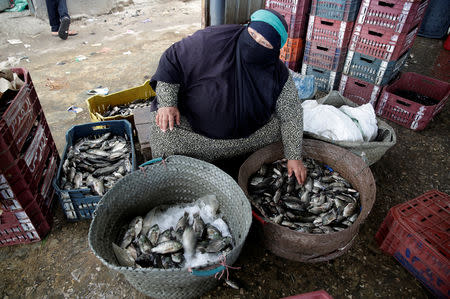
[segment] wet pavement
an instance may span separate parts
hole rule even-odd
[[[398,137],[397,145],[388,151],[383,158],[371,167],[377,186],[376,201],[369,216],[362,226],[354,244],[346,254],[331,261],[312,264],[294,262],[277,257],[262,247],[258,237],[259,226],[254,222],[241,254],[235,265],[241,270],[231,270],[231,278],[240,283],[241,289],[235,290],[221,284],[214,290],[205,294],[203,298],[277,298],[324,289],[335,298],[427,298],[432,296],[417,279],[393,258],[379,251],[374,236],[387,213],[392,206],[416,197],[433,188],[450,194],[449,147],[450,110],[447,105],[423,131],[415,132],[390,122]],[[64,134],[71,125],[89,121],[84,100],[88,98],[85,92],[99,85],[106,86],[115,91],[139,85],[154,71],[162,51],[173,42],[199,28],[200,1],[156,1],[148,6],[139,3],[117,14],[102,16],[93,21],[84,20],[74,21],[74,28],[80,29],[80,35],[66,43],[54,38],[44,36],[45,31],[33,39],[25,30],[21,39],[32,45],[31,50],[0,44],[0,62],[9,56],[28,56],[29,62],[24,59],[20,65],[30,70],[31,75],[60,153],[65,145]],[[32,244],[0,248],[0,298],[145,298],[119,274],[108,269],[100,263],[90,251],[87,240],[89,221],[69,223],[64,219],[59,203],[54,206],[55,222],[51,232],[44,241]],[[421,38],[417,38],[406,69],[450,82],[450,52],[443,49],[443,41]],[[69,105],[77,105],[85,110],[78,115],[65,111]],[[77,55],[85,55],[89,59],[79,62],[73,61]],[[237,173],[237,167],[227,167],[232,176]],[[140,16],[130,18],[138,9],[142,10]],[[58,84],[51,88],[48,79]],[[152,23],[142,23],[149,17]],[[174,17],[179,25],[172,25]],[[8,34],[8,39],[18,38]],[[133,55],[123,55],[129,50]],[[47,24],[39,23],[44,29]],[[127,33],[130,29],[137,34]],[[235,166],[243,161],[236,160]],[[56,64],[65,61],[63,65]]]

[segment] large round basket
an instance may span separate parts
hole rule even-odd
[[[303,144],[303,156],[309,157],[325,163],[338,172],[351,183],[353,187],[359,191],[362,209],[356,221],[348,228],[342,231],[326,234],[311,234],[298,232],[272,222],[260,219],[262,223],[263,240],[264,246],[275,254],[287,259],[304,262],[318,262],[333,259],[343,254],[349,249],[357,235],[360,225],[367,217],[374,203],[376,190],[375,182],[370,169],[362,159],[349,151],[334,145],[320,141],[304,139]],[[263,164],[273,162],[284,157],[282,143],[274,143],[253,153],[240,167],[238,182],[248,197],[248,180]]]
[[[89,231],[89,244],[95,255],[109,268],[124,274],[127,280],[139,291],[154,298],[187,298],[199,296],[216,285],[217,281],[214,277],[197,276],[185,269],[165,269],[124,267],[119,265],[112,249],[112,243],[118,241],[120,228],[138,215],[144,215],[154,207],[161,205],[184,203],[192,202],[202,196],[209,194],[215,194],[219,202],[219,209],[228,225],[236,246],[226,257],[226,264],[231,265],[238,258],[251,224],[251,207],[244,193],[230,176],[210,163],[183,156],[171,156],[161,162],[147,166],[124,177],[102,198],[97,207]],[[213,268],[218,265],[206,265]]]

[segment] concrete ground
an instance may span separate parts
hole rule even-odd
[[[155,71],[160,55],[168,46],[200,28],[200,1],[157,0],[153,1],[135,0],[134,4],[112,14],[74,20],[72,27],[80,34],[65,41],[51,36],[49,24],[24,13],[0,13],[0,61],[19,62],[15,66],[28,68],[61,155],[65,144],[65,133],[72,125],[90,122],[85,101],[88,97],[86,91],[99,86],[107,87],[113,92],[140,85]],[[426,298],[432,296],[421,283],[393,258],[379,251],[373,237],[389,209],[395,205],[413,198],[433,188],[450,194],[449,159],[449,111],[448,104],[422,132],[414,132],[390,122],[398,136],[398,144],[371,168],[377,183],[377,198],[371,213],[361,228],[354,245],[346,254],[332,261],[314,264],[297,263],[279,258],[262,248],[257,237],[257,225],[253,226],[236,266],[240,266],[242,270],[232,271],[232,278],[240,282],[241,290],[231,289],[220,283],[218,288],[208,293],[203,297],[236,298],[275,298],[323,289],[336,298],[371,298],[375,297],[410,298]],[[55,222],[51,232],[44,241],[33,244],[0,248],[0,298],[144,298],[120,274],[110,271],[98,261],[89,249],[87,237],[90,222],[67,223],[64,218],[58,202],[54,208]],[[450,52],[443,50],[441,41],[422,38],[417,38],[406,69],[448,81]],[[71,105],[83,108],[83,112],[76,114],[66,110]],[[21,39],[21,44],[12,45],[6,40]],[[76,61],[78,55],[84,55],[86,60]]]

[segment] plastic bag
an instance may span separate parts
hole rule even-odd
[[[373,141],[377,137],[378,129],[376,117],[375,112],[373,106],[369,103],[356,107],[350,107],[346,105],[341,106],[339,109],[340,110],[350,117],[355,121],[356,120],[358,125],[361,129],[364,141]]]
[[[363,141],[363,136],[361,131],[351,118],[334,106],[318,104],[315,100],[307,100],[302,103],[303,109],[303,130],[335,141],[351,141],[349,142]]]
[[[302,75],[291,70],[289,70],[293,78],[293,80],[298,91],[299,98],[302,100],[309,99],[313,98],[316,94],[317,88],[315,85],[315,79],[313,75]]]

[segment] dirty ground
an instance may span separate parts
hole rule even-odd
[[[155,71],[161,53],[174,42],[200,28],[201,0],[187,1],[166,0],[162,1],[135,0],[133,4],[110,14],[74,20],[72,28],[79,31],[79,35],[63,41],[50,35],[48,23],[27,15],[28,11],[21,13],[0,13],[0,62],[12,57],[21,59],[18,65],[29,70],[60,153],[65,146],[65,133],[72,125],[90,122],[85,101],[89,97],[85,91],[101,86],[108,87],[113,92],[140,85]],[[354,245],[346,254],[332,261],[314,264],[299,263],[282,259],[263,249],[257,238],[257,226],[253,226],[240,256],[235,265],[242,270],[232,270],[231,277],[241,284],[241,290],[231,289],[222,284],[216,289],[204,295],[204,298],[276,298],[323,289],[336,298],[371,298],[375,297],[410,298],[426,298],[432,296],[418,281],[393,258],[379,251],[374,240],[375,233],[391,207],[420,195],[431,188],[450,193],[449,160],[449,141],[450,115],[448,104],[423,132],[414,132],[390,122],[398,136],[398,144],[371,168],[377,184],[376,201],[371,213],[361,229]],[[0,297],[5,298],[120,298],[145,298],[118,273],[110,271],[98,261],[90,251],[87,240],[89,222],[69,223],[64,220],[60,205],[55,203],[55,222],[51,232],[44,241],[28,245],[0,248]],[[450,52],[444,50],[440,40],[417,38],[406,69],[450,82]],[[72,105],[83,108],[83,112],[76,114],[65,110]],[[7,39],[20,39],[24,44],[10,45]],[[76,61],[78,55],[84,55],[88,59]],[[238,173],[236,168],[231,173]]]

